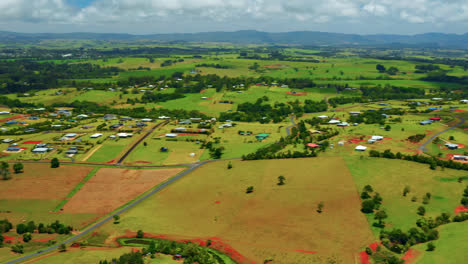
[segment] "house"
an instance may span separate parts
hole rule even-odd
[[[168,148],[166,147],[161,147],[160,150],[160,152],[168,152]]]
[[[128,117],[123,117],[119,119],[121,120],[119,121],[129,121],[133,119],[134,118]]]
[[[194,122],[198,122],[202,121],[202,118],[190,118],[190,121]]]
[[[170,117],[166,116],[159,116],[158,119],[170,119]]]
[[[34,128],[29,128],[25,130],[24,133],[30,133],[36,131],[36,129]]]
[[[80,127],[83,129],[89,129],[94,127],[94,125],[86,125],[84,126]]]
[[[256,136],[257,140],[260,140],[261,141],[269,137],[269,134],[265,133],[261,133]]]
[[[41,118],[37,116],[31,116],[27,118],[30,120],[38,120]]]
[[[336,125],[340,127],[345,127],[349,126],[349,123],[345,122],[343,122]]]
[[[103,134],[97,133],[92,135],[91,134],[90,138],[98,138],[103,136]]]
[[[325,115],[321,115],[321,116],[316,117],[319,119],[326,119],[329,117]]]
[[[454,150],[459,148],[459,145],[458,144],[446,143],[445,146],[449,149]]]
[[[372,136],[371,139],[376,141],[380,141],[384,139],[384,137],[382,136]]]
[[[144,127],[148,125],[146,123],[138,122],[136,124],[137,127]]]
[[[58,117],[58,114],[54,113],[49,114],[50,117]]]
[[[202,100],[207,100],[209,98],[207,97],[201,97]]]
[[[11,152],[17,152],[21,151],[21,148],[15,146],[12,146],[8,147],[6,151]]]
[[[432,117],[430,118],[429,119],[429,120],[436,121],[441,121],[441,118],[439,117]]]
[[[119,124],[114,124],[109,126],[110,129],[118,129],[122,127],[123,126],[125,125],[121,123],[117,123]]]
[[[178,137],[178,134],[174,134],[171,133],[167,134],[164,136],[170,138],[174,138]]]
[[[430,107],[432,108],[428,108],[428,110],[432,111],[439,110],[439,108],[435,107]]]
[[[47,148],[36,148],[32,150],[33,153],[40,154],[46,153],[50,150]]]
[[[360,145],[356,147],[355,150],[358,151],[364,151],[368,148],[365,146]]]
[[[113,120],[117,118],[116,115],[112,114],[107,114],[105,115],[104,116],[104,120]]]
[[[348,113],[352,116],[358,116],[362,113],[361,112],[357,112],[353,111]]]
[[[178,124],[184,125],[188,125],[192,124],[192,121],[188,120],[182,120],[181,122],[180,120]]]
[[[342,123],[338,120],[331,120],[327,123],[330,124],[337,124]]]
[[[140,120],[143,122],[152,122],[153,120],[149,118],[144,118]]]
[[[373,139],[369,139],[368,142],[370,144],[372,144],[376,142],[377,141]]]
[[[81,114],[76,117],[78,118],[88,118],[89,116],[85,114]]]
[[[444,99],[442,98],[433,98],[430,100],[435,101],[441,101]]]
[[[172,129],[171,133],[172,132],[174,132],[183,133],[187,131],[188,130],[184,127],[178,127],[180,128],[176,128]]]
[[[54,124],[50,126],[53,128],[57,128],[63,126],[59,124]]]
[[[421,120],[420,125],[428,125],[433,123],[433,121],[431,120],[424,120],[426,121],[422,121]]]
[[[66,138],[71,138],[69,139],[77,137],[77,134],[75,133],[70,133],[63,136]]]
[[[38,143],[40,144],[36,144],[35,147],[36,148],[44,148],[48,147],[49,144],[43,143]]]
[[[134,134],[124,133],[119,133],[118,132],[117,137],[122,138],[126,138],[134,136],[132,135]]]
[[[468,156],[456,155],[454,155],[453,158],[453,160],[460,161],[468,161]]]
[[[468,104],[468,100],[464,99],[465,100],[460,100],[460,103],[464,104]]]
[[[7,122],[4,124],[9,125],[18,124],[19,122],[20,121],[12,120]]]
[[[74,155],[78,154],[78,148],[76,147],[70,147],[66,152],[65,154],[70,155]]]
[[[4,115],[9,114],[11,113],[7,111],[0,111],[0,115]]]

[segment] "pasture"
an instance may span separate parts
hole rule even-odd
[[[392,160],[380,158],[370,158],[364,153],[363,158],[347,156],[345,159],[360,193],[366,185],[371,185],[375,192],[379,192],[383,199],[382,208],[388,213],[387,226],[407,230],[415,226],[416,221],[421,217],[417,213],[418,206],[424,206],[426,210],[426,217],[435,217],[445,212],[454,215],[455,208],[459,206],[459,202],[466,184],[458,182],[458,177],[466,177],[466,172],[462,171],[447,169],[443,170],[430,170],[428,165],[412,162],[400,160]],[[423,198],[426,193],[431,193],[431,198],[428,204],[423,204]],[[410,191],[405,198],[403,191],[406,186],[410,187]],[[373,215],[368,215],[370,226],[374,222]],[[372,227],[377,235],[380,229]]]
[[[269,258],[274,258],[273,263],[325,263],[331,259],[337,262],[352,263],[360,248],[374,241],[373,237],[365,218],[359,211],[359,197],[351,176],[343,160],[338,157],[328,158],[258,161],[232,161],[233,167],[230,171],[226,167],[228,162],[216,162],[205,165],[171,186],[166,190],[150,198],[121,216],[121,221],[119,225],[107,224],[98,233],[111,235],[105,242],[110,244],[112,239],[125,234],[129,230],[135,231],[141,229],[151,235],[166,235],[183,238],[205,240],[211,238],[230,246],[233,259],[243,263],[253,261],[260,263]],[[277,185],[279,175],[286,177],[286,184],[282,186]],[[317,206],[322,200],[324,203],[324,213],[317,213]],[[254,186],[254,193],[246,194],[247,186]],[[157,212],[156,218],[147,212]]]

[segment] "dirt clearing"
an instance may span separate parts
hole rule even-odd
[[[185,168],[162,169],[152,170],[139,170],[108,168],[101,168],[83,187],[63,208],[63,212],[68,213],[95,213],[101,215],[108,213],[137,197],[139,195],[174,176]]]

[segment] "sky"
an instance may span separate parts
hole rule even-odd
[[[453,33],[462,34],[468,32],[468,0],[0,0],[0,30],[20,32],[49,32],[53,33],[84,32],[145,34],[168,33],[185,33],[219,31],[254,30],[273,32],[304,31],[302,30],[362,34],[414,34],[430,32]]]

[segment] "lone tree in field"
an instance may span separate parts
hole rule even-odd
[[[417,212],[418,215],[424,216],[426,212],[426,210],[423,206],[419,206],[421,207],[418,207]]]
[[[254,187],[253,186],[250,186],[246,189],[246,193],[252,193],[254,191]]]
[[[233,167],[231,162],[229,162],[227,166],[227,169],[232,169],[232,167]]]
[[[405,186],[404,190],[403,191],[403,196],[405,196],[405,198],[410,191],[410,186]]]
[[[57,158],[53,158],[51,161],[51,168],[58,168],[60,165],[60,163],[58,159]]]
[[[32,240],[32,236],[31,233],[27,232],[28,233],[24,233],[23,236],[23,242],[27,243],[28,242]]]
[[[317,211],[318,213],[322,213],[323,211],[324,206],[324,202],[322,201],[318,203],[317,207]]]
[[[136,237],[139,238],[143,238],[144,236],[144,232],[142,230],[138,230],[137,233]]]
[[[13,169],[16,174],[17,172],[17,174],[22,172],[24,168],[24,165],[21,163],[16,163],[13,165]]]
[[[375,214],[374,219],[378,221],[378,226],[383,228],[384,226],[384,221],[382,221],[388,217],[388,216],[384,210],[381,210],[379,211]]]
[[[386,70],[385,66],[381,65],[382,64],[378,64],[377,63],[376,68],[380,73],[384,73]]]
[[[114,224],[118,224],[120,219],[120,216],[119,215],[115,215],[113,216],[114,222]]]
[[[371,193],[373,192],[373,188],[369,185],[366,185],[363,190],[364,192]]]
[[[281,176],[278,177],[278,185],[284,185],[285,183],[286,178],[285,177],[281,175]]]
[[[7,180],[11,179],[11,177],[9,169],[9,164],[6,162],[2,162],[0,165],[0,172],[2,176],[3,180]]]
[[[434,251],[435,249],[435,245],[431,242],[427,244],[427,248],[426,251]]]

